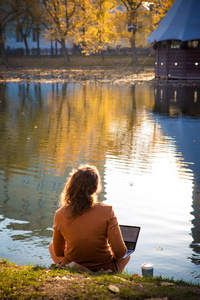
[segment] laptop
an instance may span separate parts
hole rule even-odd
[[[135,250],[138,238],[140,232],[140,228],[141,227],[137,226],[119,225],[121,230],[122,236],[126,245],[127,249],[127,253],[125,254],[124,258],[133,253]]]

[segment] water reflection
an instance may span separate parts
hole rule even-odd
[[[181,100],[187,91],[185,86],[160,82],[160,81],[126,86],[85,82],[86,83],[54,82],[45,83],[35,82],[0,83],[0,173],[1,213],[0,232],[4,246],[0,252],[0,256],[17,261],[23,256],[23,263],[38,262],[38,258],[46,264],[50,263],[47,246],[51,239],[53,216],[58,206],[59,195],[70,169],[86,162],[95,164],[100,171],[104,188],[99,197],[100,201],[106,201],[113,205],[121,223],[142,226],[140,242],[130,265],[130,271],[139,273],[141,263],[148,259],[156,263],[157,270],[165,276],[181,277],[184,272],[190,279],[190,269],[198,276],[199,274],[186,257],[190,257],[193,264],[199,264],[199,176],[200,168],[198,159],[200,123],[198,118],[199,88],[188,86],[189,94],[194,96],[189,106],[188,96]],[[163,246],[164,250],[162,253],[155,252],[155,246]],[[173,267],[178,264],[180,266],[180,274]],[[177,258],[177,247],[180,253]]]
[[[173,82],[165,82],[161,80],[155,81],[155,111],[160,113],[165,114],[171,117],[180,117],[184,115],[194,117],[200,117],[200,83],[196,83],[180,82],[181,81]]]
[[[135,97],[135,86],[127,89],[118,86],[114,88],[108,85],[72,84],[61,84],[57,83],[47,84],[22,82],[9,84],[0,84],[2,96],[0,125],[2,129],[0,137],[1,149],[0,153],[1,163],[1,171],[0,175],[1,189],[3,195],[2,212],[6,218],[28,221],[27,229],[32,230],[40,229],[40,234],[45,234],[46,227],[51,227],[53,214],[57,206],[59,195],[66,177],[72,167],[84,162],[94,162],[100,170],[103,179],[103,169],[107,150],[112,148],[116,154],[121,153],[121,147],[126,143],[127,153],[132,142],[132,132],[134,124],[140,122],[136,114],[136,107],[141,100],[141,95]],[[150,102],[150,95],[148,95],[143,102]],[[100,200],[106,200],[103,193]],[[138,86],[138,90],[143,88]]]
[[[190,258],[194,264],[200,264],[200,161],[199,157],[200,149],[200,124],[199,120],[200,114],[200,83],[167,82],[157,81],[155,84],[155,112],[165,116],[166,118],[158,117],[159,123],[162,124],[162,128],[165,134],[171,137],[173,137],[176,142],[176,146],[181,153],[185,161],[189,163],[189,166],[194,175],[193,185],[193,201],[192,206],[193,210],[191,213],[194,217],[192,221],[193,227],[191,230],[193,240],[190,246],[194,251]],[[169,116],[169,120],[165,119]],[[181,116],[183,119],[180,121]],[[195,119],[198,118],[198,121]]]

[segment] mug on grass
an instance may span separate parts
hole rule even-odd
[[[141,267],[142,269],[142,276],[145,277],[153,277],[153,273],[154,267],[152,263],[143,263]]]

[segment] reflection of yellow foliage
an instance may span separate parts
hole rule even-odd
[[[107,86],[100,85],[96,86],[85,83],[77,89],[71,89],[61,96],[57,97],[49,95],[48,100],[51,112],[55,112],[49,116],[48,120],[51,124],[51,137],[46,146],[47,151],[54,155],[60,158],[57,162],[60,168],[64,167],[72,153],[75,158],[87,157],[91,161],[104,161],[106,152],[110,146],[114,147],[120,143],[113,142],[117,139],[121,140],[121,136],[128,130],[132,130],[131,126],[137,121],[134,116],[135,106],[140,106],[142,102],[150,105],[151,99],[147,90],[145,99],[138,97],[134,98],[135,94],[134,90],[130,88],[114,88]],[[134,101],[135,105],[131,106]],[[113,125],[115,129],[113,132]],[[115,149],[117,152],[119,149]]]
[[[86,156],[90,157],[90,160],[99,160],[100,156],[103,161],[104,159],[105,151],[107,147],[105,136],[109,130],[109,125],[116,114],[116,110],[121,114],[119,106],[120,107],[122,103],[119,99],[119,95],[112,94],[112,89],[106,89],[101,86],[95,86],[91,87],[88,83],[80,86],[80,90],[72,90],[63,97],[56,99],[50,97],[49,100],[50,105],[52,108],[52,99],[56,104],[54,107],[54,114],[50,116],[54,118],[51,122],[51,138],[54,134],[53,140],[56,140],[56,151],[60,153],[63,152],[62,158],[66,160],[66,149],[67,149],[77,157],[81,157]],[[51,153],[53,147],[47,146],[47,147]],[[128,98],[123,105],[127,104]],[[54,116],[57,116],[56,120]],[[61,159],[61,165],[63,162]]]
[[[131,133],[134,127],[142,124],[142,116],[136,116],[136,108],[141,107],[144,105],[150,108],[153,104],[152,100],[153,98],[148,87],[142,93],[139,91],[144,89],[144,85],[132,86],[128,87],[103,84],[92,84],[88,82],[81,84],[70,84],[66,83],[61,85],[57,83],[52,83],[52,90],[48,88],[48,94],[40,91],[45,87],[39,84],[35,84],[34,93],[29,91],[29,85],[23,84],[19,84],[19,100],[10,104],[14,108],[12,109],[8,105],[3,118],[1,118],[1,125],[8,129],[11,140],[13,145],[18,145],[20,152],[14,147],[9,147],[9,152],[5,151],[8,146],[6,140],[2,137],[2,151],[5,153],[4,158],[8,165],[13,164],[25,165],[30,167],[34,151],[38,160],[48,169],[48,166],[58,171],[58,176],[62,171],[63,175],[67,165],[74,165],[86,160],[89,162],[98,162],[102,165],[105,160],[106,152],[111,150],[117,153],[122,151],[128,151],[132,144],[132,138]]]

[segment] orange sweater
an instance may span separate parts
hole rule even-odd
[[[92,271],[97,271],[104,267],[105,270],[110,269],[115,271],[115,267],[113,259],[118,260],[122,259],[127,250],[123,240],[116,216],[115,215],[111,206],[101,203],[96,203],[93,208],[89,209],[81,215],[71,219],[71,211],[70,207],[63,206],[63,207],[56,211],[54,219],[54,226],[53,243],[55,254],[58,256],[63,256],[66,264],[72,261],[74,261],[86,267]]]

